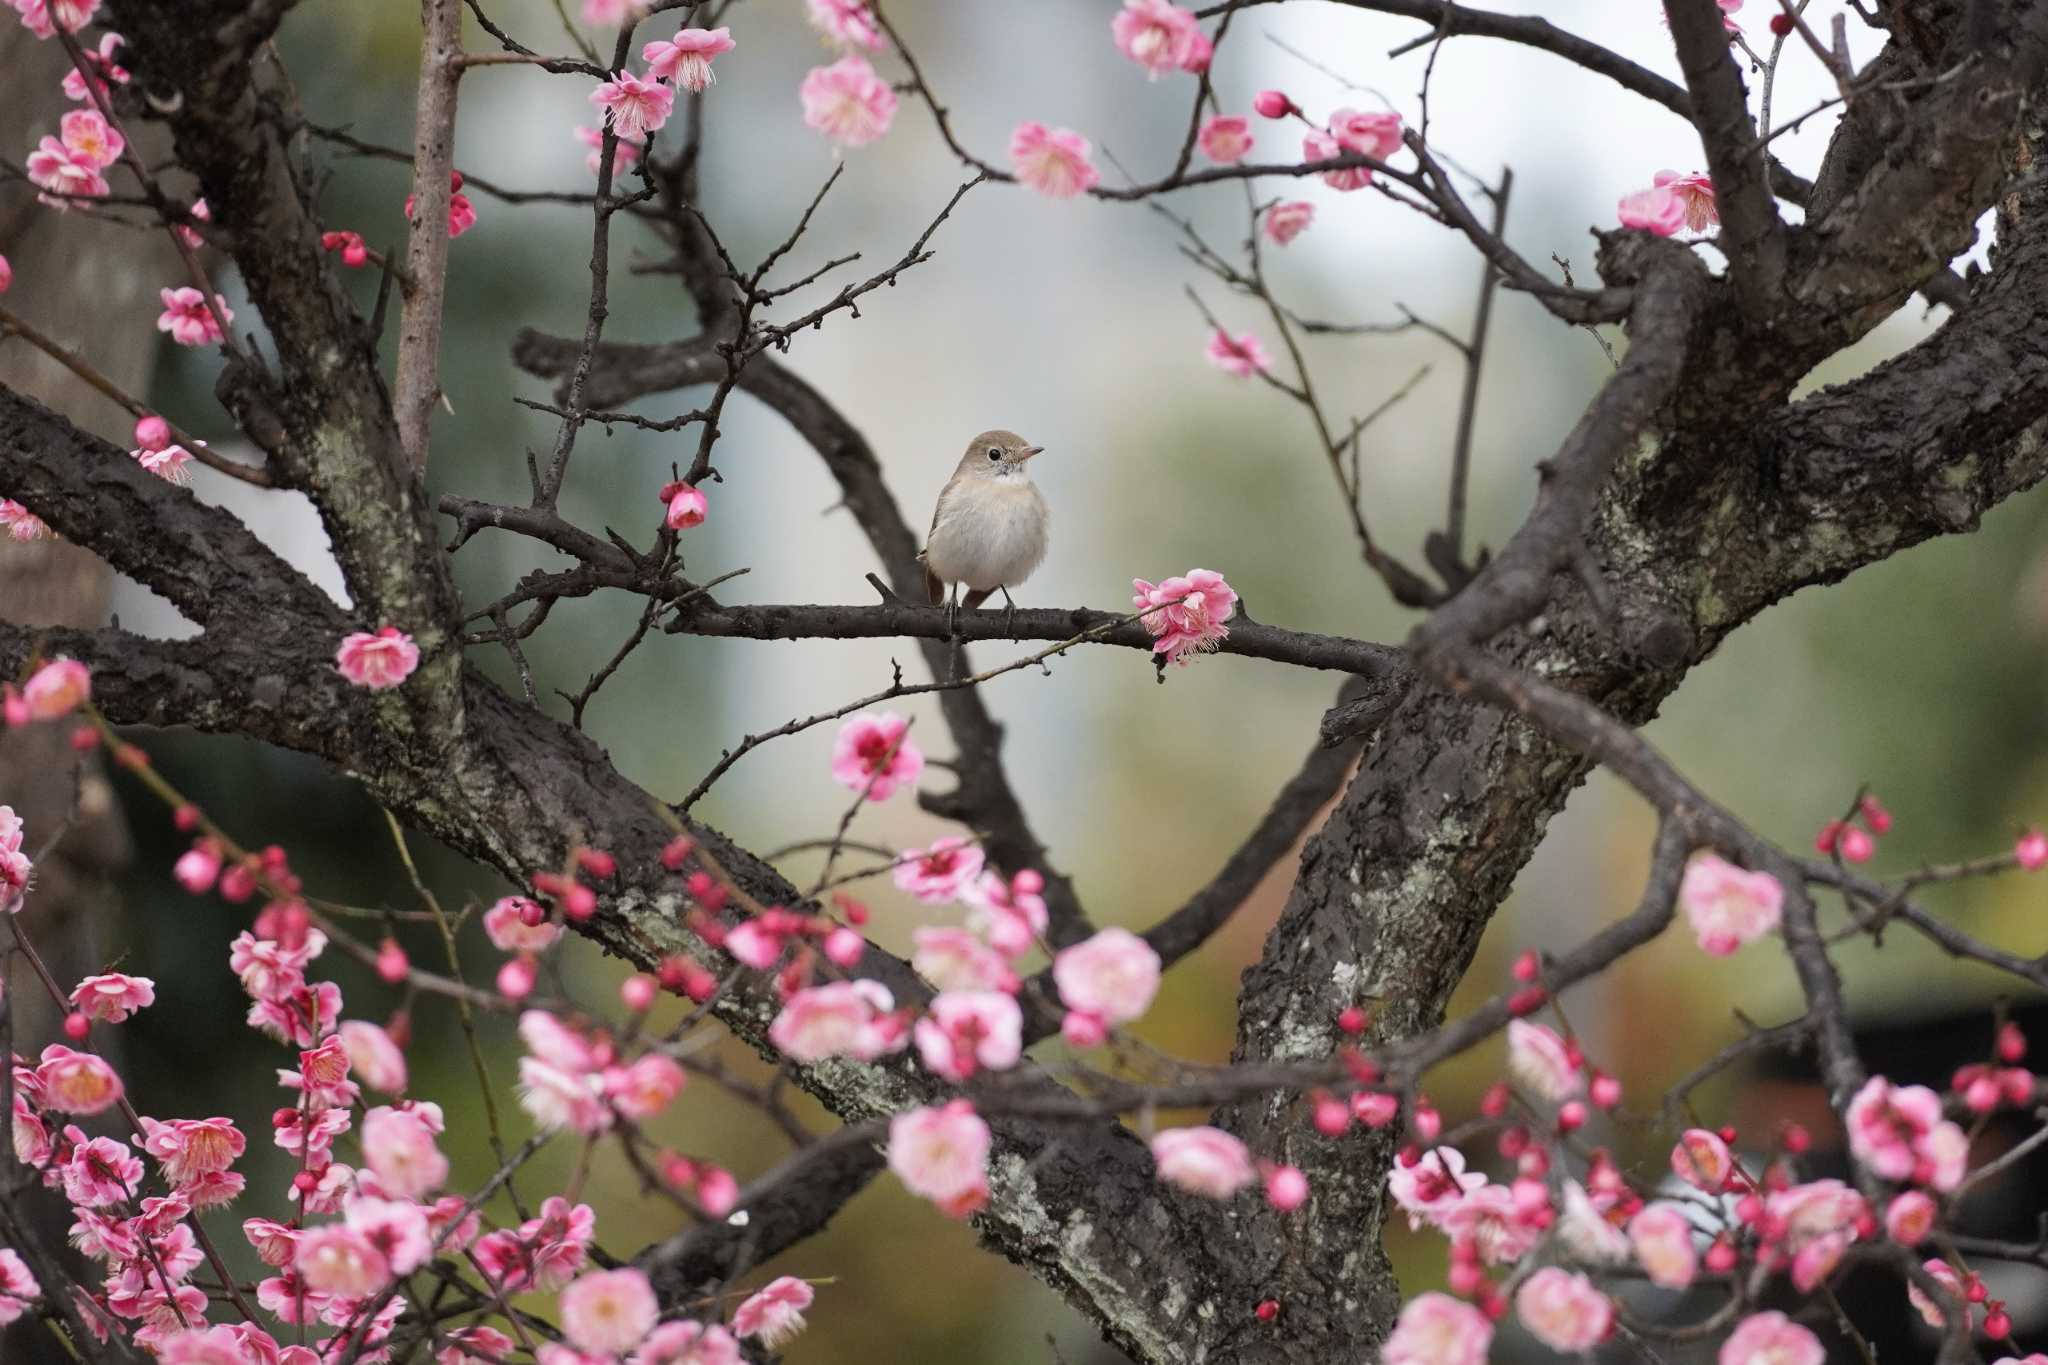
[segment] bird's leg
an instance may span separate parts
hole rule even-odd
[[[1016,606],[1006,586],[999,586],[1006,600],[1005,625],[1006,634],[1012,639],[1016,638],[1014,628],[1014,618]]]
[[[957,634],[958,604],[959,584],[952,584],[949,589],[945,604],[945,625],[948,638],[955,638]]]

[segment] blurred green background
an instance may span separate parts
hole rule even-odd
[[[1171,224],[1139,206],[1053,202],[1014,188],[980,187],[936,236],[936,258],[794,344],[787,359],[866,431],[916,526],[972,432],[1007,425],[1049,449],[1034,468],[1055,512],[1054,555],[1020,600],[1119,608],[1132,577],[1221,569],[1263,621],[1396,640],[1411,622],[1364,570],[1303,413],[1281,396],[1208,367],[1189,281],[1230,326],[1276,340],[1252,305],[1226,296],[1180,258]],[[2038,494],[1998,511],[1978,536],[1929,546],[1769,613],[1693,676],[1649,733],[1710,792],[1795,846],[1867,781],[1898,817],[1879,869],[1994,850],[2048,808],[2048,732],[2038,700],[2048,592]],[[1157,685],[1143,656],[1105,648],[1004,677],[987,694],[1008,729],[1011,772],[1044,837],[1100,921],[1144,926],[1205,881],[1303,755],[1338,680],[1236,658],[1208,658]],[[1051,1332],[1069,1362],[1112,1359],[1059,1301],[883,1179],[817,1239],[761,1271],[834,1278],[787,1358],[807,1365],[884,1360],[1044,1365]],[[1509,236],[1532,261],[1559,254],[1590,274],[1589,224],[1611,224],[1614,198],[1698,157],[1684,124],[1547,59],[1465,41],[1445,48],[1432,94],[1433,138],[1478,175],[1518,172]],[[1169,165],[1186,122],[1187,79],[1150,84],[1108,42],[1109,0],[1006,4],[900,0],[890,7],[969,144],[996,160],[1021,119],[1078,128],[1141,179]],[[144,1112],[234,1115],[253,1136],[242,1216],[275,1212],[289,1171],[265,1131],[275,1097],[247,1084],[288,1057],[247,1030],[225,951],[244,914],[176,891],[166,873],[183,840],[124,777],[138,851],[109,940],[160,989],[148,1027],[127,1030]],[[525,498],[524,451],[549,448],[553,422],[510,401],[549,395],[508,363],[519,326],[574,333],[587,297],[588,214],[567,206],[512,207],[475,193],[480,225],[454,244],[444,375],[453,413],[437,419],[430,487],[505,502]],[[592,704],[588,726],[630,777],[674,798],[740,736],[881,688],[903,642],[779,644],[655,637]],[[872,558],[817,459],[774,417],[737,397],[726,421],[708,523],[683,540],[693,578],[750,569],[721,593],[729,601],[865,601]],[[825,55],[794,0],[746,0],[708,102],[707,212],[743,264],[782,238],[834,163],[829,147],[801,125],[795,85]],[[282,843],[318,895],[368,906],[413,904],[380,816],[353,785],[309,763],[230,740],[146,734],[155,761],[249,844]],[[1767,952],[1711,961],[1675,933],[1567,1004],[1595,1061],[1647,1097],[1736,1032],[1735,1009],[1767,1023],[1794,1009],[1790,969]],[[1467,326],[1478,265],[1446,232],[1380,197],[1310,186],[1319,221],[1269,265],[1288,301],[1315,318],[1390,322],[1401,304],[1458,332]],[[1316,382],[1338,416],[1369,412],[1425,363],[1432,372],[1367,438],[1367,514],[1377,534],[1408,556],[1440,512],[1460,371],[1450,349],[1414,331],[1313,343]],[[1498,544],[1528,506],[1534,473],[1609,368],[1594,340],[1503,294],[1477,430],[1476,530]],[[1642,807],[1603,777],[1576,793],[1489,934],[1466,994],[1490,994],[1523,947],[1564,947],[1634,903],[1651,826]],[[1413,119],[1423,56],[1386,57],[1416,27],[1317,4],[1243,12],[1216,67],[1226,109],[1281,84],[1312,111],[1385,98]],[[294,10],[280,42],[312,119],[388,145],[407,145],[418,20],[411,5]],[[781,279],[858,249],[839,281],[897,259],[964,176],[907,100],[886,140],[858,152]],[[463,88],[457,166],[520,190],[583,187],[587,81],[504,67],[472,73]],[[829,725],[750,755],[698,810],[758,850],[828,833],[847,795],[828,779]],[[1174,972],[1142,1034],[1200,1060],[1228,1055],[1236,975],[1256,954],[1292,871],[1291,859],[1222,935]],[[660,515],[655,493],[697,437],[584,433],[562,511],[644,542]],[[1992,995],[2001,984],[1896,935],[1882,954],[1844,949],[1852,1003],[1872,1017]],[[632,631],[640,603],[617,596],[565,604],[527,649],[552,710]],[[444,1103],[461,1179],[492,1168],[466,1059],[442,1004],[415,1011],[414,1093]],[[693,331],[688,299],[653,264],[659,244],[624,222],[616,229],[610,339],[663,340]],[[674,1145],[757,1173],[780,1139],[702,1081],[655,1127]],[[401,241],[405,167],[334,157],[322,212],[385,249]],[[2005,879],[1932,894],[1963,923],[2024,954],[2045,948],[2040,882]],[[601,1161],[585,1185],[607,1247],[627,1255],[675,1225],[615,1161]],[[200,495],[235,506],[307,564],[325,557],[305,507],[199,473]],[[468,601],[481,604],[556,555],[509,536],[483,535],[454,559]],[[167,353],[153,402],[196,432],[219,431],[211,355]],[[1581,0],[1547,12],[1675,76],[1656,20]],[[1174,200],[1225,251],[1244,236],[1242,193],[1228,184]],[[862,814],[855,837],[913,847],[944,831],[903,797]],[[506,888],[418,839],[426,875],[447,904],[490,900]],[[532,47],[565,50],[561,21],[546,0],[491,0],[490,12]],[[1917,304],[1812,382],[1844,379],[1928,332]],[[1448,1114],[1466,1110],[1500,1064],[1490,1048],[1447,1069],[1435,1093]],[[868,884],[882,942],[945,919],[882,883]],[[398,1003],[389,990],[329,955],[355,1015],[380,1020]],[[1396,1231],[1393,1244],[1410,1291],[1441,1274],[1441,1246]],[[487,1022],[498,1096],[516,1140],[509,1020]],[[575,988],[607,1002],[619,967],[582,947],[568,957]],[[132,585],[118,606],[128,625],[174,633],[176,618]],[[1825,93],[1825,77],[1787,68],[1779,108],[1796,113]],[[524,1185],[560,1185],[573,1152],[558,1142]],[[1785,144],[1809,170],[1827,135],[1822,117]],[[935,708],[911,703],[927,752],[948,752]],[[488,981],[498,956],[475,934],[463,946],[473,979]],[[1294,135],[1260,125],[1260,159],[1295,157]],[[1616,1133],[1631,1161],[1659,1160],[1655,1138]],[[657,418],[695,407],[701,392],[640,403]],[[350,281],[366,314],[376,282],[367,271]],[[1282,42],[1366,88],[1350,91]]]

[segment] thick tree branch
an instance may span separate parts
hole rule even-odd
[[[231,514],[201,502],[190,492],[147,472],[124,451],[83,431],[31,399],[0,386],[0,487],[70,540],[93,549],[117,569],[161,594],[189,618],[203,625],[224,618],[251,627],[282,607],[299,617],[318,613],[315,598],[339,618],[339,610]]]

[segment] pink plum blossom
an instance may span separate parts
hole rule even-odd
[[[1637,1260],[1652,1283],[1664,1288],[1683,1289],[1690,1285],[1697,1274],[1698,1262],[1693,1226],[1680,1206],[1666,1201],[1647,1204],[1629,1221],[1628,1234]]]
[[[1482,1173],[1466,1171],[1463,1153],[1452,1147],[1432,1147],[1411,1165],[1396,1164],[1388,1173],[1388,1187],[1396,1202],[1407,1214],[1411,1230],[1439,1222],[1444,1214],[1470,1191],[1486,1185],[1487,1177]]]
[[[1155,638],[1153,652],[1164,655],[1167,662],[1185,665],[1193,654],[1212,649],[1229,634],[1227,623],[1235,608],[1239,597],[1219,573],[1199,568],[1154,584],[1142,579],[1134,580],[1134,606],[1144,614],[1144,623]]]
[[[1299,112],[1299,108],[1283,90],[1269,88],[1258,92],[1254,99],[1253,106],[1256,113],[1265,119],[1278,120]]]
[[[923,977],[942,990],[1000,990],[1014,993],[1019,983],[1006,958],[966,929],[947,927],[921,927],[913,931],[913,967]]]
[[[627,1365],[745,1365],[739,1342],[723,1327],[684,1320],[665,1323],[655,1328],[643,1345],[627,1359]]]
[[[1311,129],[1303,137],[1303,159],[1305,163],[1318,163],[1338,159],[1351,154],[1333,135],[1323,130]],[[1372,181],[1372,169],[1364,166],[1338,168],[1323,172],[1321,178],[1326,185],[1341,192],[1350,192],[1365,188]]]
[[[26,1313],[31,1303],[41,1296],[41,1288],[18,1253],[9,1248],[0,1248],[0,1326],[11,1324]]]
[[[1279,1166],[1271,1169],[1266,1176],[1265,1192],[1268,1204],[1281,1212],[1293,1212],[1308,1201],[1310,1187],[1306,1174],[1295,1166]]]
[[[1245,116],[1233,115],[1218,115],[1210,118],[1202,127],[1198,135],[1198,145],[1206,157],[1220,164],[1234,164],[1243,160],[1252,148],[1253,142],[1249,119]]]
[[[337,251],[343,265],[349,268],[359,268],[369,261],[369,250],[362,237],[353,231],[339,230],[322,233],[321,244],[323,251]]]
[[[1641,229],[1658,236],[1671,237],[1686,224],[1687,203],[1671,188],[1659,186],[1633,192],[1623,197],[1617,204],[1618,219],[1624,228]]]
[[[1263,230],[1267,238],[1277,245],[1286,246],[1310,226],[1315,214],[1315,206],[1306,200],[1277,202],[1265,212],[1261,221]]]
[[[891,1119],[886,1157],[891,1170],[912,1193],[929,1200],[950,1217],[964,1217],[982,1207],[988,1199],[987,1164],[990,1131],[967,1100],[954,1100],[942,1107],[923,1107],[900,1114]]]
[[[1241,1141],[1223,1130],[1206,1125],[1164,1129],[1153,1136],[1150,1144],[1159,1179],[1186,1191],[1212,1199],[1226,1199],[1257,1179],[1249,1152]]]
[[[166,1179],[178,1186],[200,1178],[223,1172],[244,1154],[247,1140],[230,1119],[220,1117],[202,1120],[174,1120],[165,1122],[141,1115],[142,1134],[137,1138],[144,1151],[157,1161]]]
[[[659,1314],[659,1304],[646,1274],[636,1268],[587,1273],[560,1292],[562,1330],[572,1344],[588,1352],[618,1355],[637,1347],[654,1327]]]
[[[1541,1237],[1541,1230],[1524,1216],[1508,1186],[1487,1183],[1467,1192],[1439,1216],[1439,1227],[1457,1243],[1471,1246],[1485,1263],[1497,1265],[1517,1262],[1533,1248]]]
[[[1692,231],[1701,232],[1719,223],[1718,209],[1711,180],[1707,174],[1699,172],[1682,175],[1674,171],[1663,170],[1656,173],[1653,182],[1656,187],[1667,189],[1684,207],[1685,226]]]
[[[675,95],[672,87],[622,71],[612,80],[601,83],[588,97],[589,102],[608,112],[612,129],[619,138],[641,140],[664,126],[671,114]]]
[[[594,175],[602,168],[602,147],[604,135],[602,128],[580,125],[571,133],[578,141],[590,149],[586,156],[586,166]],[[638,160],[645,148],[644,140],[616,137],[614,152],[614,171],[621,171]]]
[[[489,1326],[469,1326],[444,1333],[446,1344],[433,1356],[437,1365],[497,1365],[511,1358],[517,1343],[507,1334]]]
[[[599,1075],[581,1073],[549,1063],[539,1057],[527,1056],[519,1061],[519,1093],[522,1106],[542,1130],[568,1128],[588,1136],[607,1131],[614,1120],[610,1108],[604,1103]]]
[[[904,1047],[909,1038],[902,1020],[894,1014],[894,1000],[888,989],[871,980],[831,982],[793,992],[769,1028],[769,1039],[791,1060],[806,1064],[842,1055],[867,1062]]]
[[[859,147],[879,139],[889,131],[899,102],[896,94],[863,57],[850,54],[831,64],[811,70],[805,77],[799,90],[806,125],[843,147]]]
[[[399,1095],[407,1088],[408,1070],[404,1053],[386,1029],[367,1021],[346,1020],[339,1025],[338,1036],[353,1072],[370,1088],[386,1094]]]
[[[33,1077],[42,1090],[44,1107],[58,1112],[79,1115],[91,1115],[103,1112],[117,1103],[123,1092],[122,1082],[109,1064],[97,1055],[76,1052],[62,1045],[53,1044],[43,1050]]]
[[[398,686],[416,670],[420,660],[420,652],[411,635],[393,626],[384,626],[375,633],[355,632],[343,638],[335,655],[337,670],[353,685],[373,690],[384,690]]]
[[[1802,1293],[1810,1292],[1831,1274],[1869,1216],[1869,1207],[1861,1195],[1837,1179],[1821,1179],[1771,1193],[1765,1203],[1766,1217],[1771,1227],[1782,1230],[1773,1255],[1791,1254],[1791,1274],[1795,1287]]]
[[[431,1257],[433,1242],[425,1211],[410,1199],[357,1196],[345,1201],[344,1216],[347,1226],[361,1235],[383,1256],[393,1276],[409,1275]]]
[[[1880,1179],[1896,1181],[1914,1180],[1946,1191],[1960,1182],[1967,1156],[1967,1137],[1957,1125],[1942,1118],[1940,1099],[1932,1090],[1921,1086],[1895,1087],[1882,1076],[1871,1078],[1850,1102],[1845,1112],[1852,1154]]]
[[[73,991],[70,998],[73,1007],[88,1018],[116,1024],[123,1022],[136,1012],[155,1003],[154,984],[149,978],[133,977],[118,973],[85,977]]]
[[[807,0],[809,19],[813,26],[831,42],[848,48],[856,47],[879,52],[884,46],[884,40],[875,17],[865,0]]]
[[[69,658],[60,657],[39,667],[23,686],[21,694],[31,720],[42,721],[57,719],[69,714],[87,701],[91,693],[91,676],[85,665]]]
[[[1723,1344],[1718,1355],[1718,1365],[1825,1365],[1826,1353],[1820,1342],[1808,1329],[1793,1322],[1784,1313],[1771,1311],[1754,1314],[1744,1319]]]
[[[1270,372],[1272,363],[1270,356],[1255,333],[1247,332],[1233,336],[1220,327],[1213,329],[1205,354],[1211,364],[1228,374],[1240,379]]]
[[[727,27],[714,29],[686,28],[677,33],[672,42],[649,42],[641,51],[651,75],[672,81],[683,90],[698,94],[716,79],[711,63],[714,58],[732,50],[736,45]]]
[[[1515,1311],[1523,1326],[1537,1339],[1561,1354],[1588,1352],[1608,1335],[1614,1322],[1613,1304],[1585,1275],[1550,1266],[1539,1269],[1524,1280],[1515,1297]]]
[[[69,210],[79,198],[101,198],[112,192],[108,181],[90,159],[71,150],[55,137],[45,136],[24,161],[29,180],[44,192],[37,197],[43,204],[59,211]]]
[[[1086,138],[1069,129],[1050,129],[1038,122],[1024,122],[1013,131],[1009,148],[1013,172],[1021,183],[1045,195],[1062,199],[1076,196],[1098,184],[1101,176],[1090,160],[1091,145]]]
[[[222,343],[222,325],[232,323],[234,315],[221,297],[215,294],[211,310],[199,289],[186,286],[174,289],[166,288],[159,291],[164,310],[157,320],[157,329],[169,334],[177,344],[192,347]]]
[[[681,531],[703,524],[708,514],[708,500],[701,490],[687,482],[677,481],[663,486],[659,495],[664,505],[664,526],[670,530]]]
[[[129,84],[131,74],[115,61],[116,54],[125,42],[120,33],[103,33],[96,50],[86,50],[80,54],[85,60],[80,64],[92,74],[94,87],[103,99],[109,94],[111,84]],[[62,77],[61,88],[67,98],[77,102],[86,102],[89,96],[84,77],[75,65]]]
[[[1125,57],[1146,69],[1149,80],[1176,70],[1188,69],[1202,54],[1203,36],[1194,15],[1165,0],[1124,0],[1124,7],[1112,19],[1112,35],[1118,49]]]
[[[60,138],[65,147],[77,158],[97,169],[105,170],[118,160],[125,146],[125,140],[119,131],[109,125],[106,119],[96,109],[79,109],[65,113],[60,120]]]
[[[1371,113],[1342,107],[1331,114],[1327,130],[1340,148],[1384,162],[1402,147],[1402,121],[1399,115],[1391,112]]]
[[[1026,867],[1007,880],[991,868],[964,890],[961,897],[970,907],[966,927],[985,936],[993,949],[1013,959],[1027,952],[1045,931],[1048,921],[1048,910],[1042,895],[1045,880],[1037,871]]]
[[[76,1207],[94,1209],[128,1201],[139,1191],[145,1167],[127,1145],[110,1138],[100,1137],[76,1143],[60,1171],[66,1198]],[[67,1135],[77,1133],[77,1129],[67,1129]]]
[[[914,784],[925,765],[922,752],[908,736],[909,720],[895,712],[883,712],[855,715],[841,727],[835,741],[831,767],[833,777],[844,786],[878,802],[886,800],[900,787]]]
[[[45,523],[20,503],[10,499],[0,498],[0,529],[4,529],[10,539],[20,544],[49,537],[53,534]]]
[[[940,904],[958,899],[964,889],[975,881],[984,866],[985,855],[981,847],[959,836],[945,836],[935,840],[928,850],[910,850],[901,855],[893,870],[893,879],[897,887],[927,904]]]
[[[2029,830],[2020,836],[2015,843],[2014,856],[2016,863],[2022,870],[2036,871],[2048,865],[2048,834],[2038,830]]]
[[[630,1119],[644,1121],[664,1111],[683,1090],[687,1078],[681,1066],[670,1057],[657,1053],[647,1053],[625,1066],[606,1069],[601,1078],[605,1096],[616,1110]]]
[[[1708,1193],[1718,1193],[1725,1185],[1735,1166],[1727,1145],[1718,1134],[1699,1128],[1685,1130],[1672,1150],[1670,1160],[1671,1170],[1680,1178]]]
[[[1909,1190],[1893,1198],[1887,1206],[1884,1219],[1886,1236],[1904,1246],[1917,1246],[1929,1236],[1938,1213],[1938,1206],[1931,1196],[1921,1190]]]
[[[997,991],[954,991],[938,994],[914,1027],[914,1038],[925,1067],[943,1079],[963,1083],[981,1069],[1004,1070],[1018,1063],[1022,1047],[1022,1015],[1014,996]]]
[[[1555,1031],[1543,1025],[1517,1019],[1507,1025],[1509,1074],[1526,1089],[1544,1099],[1558,1104],[1584,1090],[1583,1069],[1573,1060],[1567,1044]]]
[[[100,0],[8,0],[26,27],[39,39],[49,39],[60,29],[68,33],[75,33],[92,20],[99,8]]]
[[[1123,928],[1111,927],[1060,951],[1054,957],[1052,972],[1063,1006],[1106,1027],[1127,1023],[1141,1017],[1150,1006],[1160,985],[1161,961],[1157,952],[1143,939]]]
[[[189,467],[194,458],[193,453],[182,445],[172,444],[158,450],[141,449],[129,453],[142,468],[173,484],[183,485],[189,482],[191,476]],[[194,442],[203,448],[205,443]]]
[[[434,1132],[418,1112],[410,1109],[381,1106],[369,1110],[362,1120],[361,1140],[365,1161],[388,1193],[408,1199],[419,1199],[440,1188],[448,1179],[449,1163],[436,1144]]]
[[[389,1263],[364,1234],[342,1224],[328,1224],[302,1230],[295,1244],[294,1267],[310,1289],[353,1298],[372,1294],[383,1288],[390,1278]]]
[[[13,280],[13,269],[4,254],[0,254],[0,293],[4,293],[11,287]]]
[[[11,806],[0,805],[0,890],[11,894],[26,891],[33,869],[31,860],[21,851],[24,829],[23,823]]]
[[[582,0],[580,17],[585,24],[603,27],[615,27],[644,18],[651,6],[653,0]]]
[[[1702,950],[1723,957],[1777,929],[1782,915],[1783,888],[1770,873],[1746,871],[1711,853],[1700,853],[1688,863],[1678,897]]]
[[[1381,1348],[1380,1365],[1485,1365],[1494,1329],[1483,1311],[1444,1293],[1430,1292],[1419,1295],[1404,1306],[1395,1326]]]
[[[545,908],[530,898],[516,895],[500,898],[484,913],[483,922],[486,933],[495,947],[506,952],[542,952],[554,944],[563,931],[560,924],[549,921]]]
[[[733,1334],[743,1339],[758,1339],[765,1351],[774,1352],[805,1329],[803,1313],[813,1303],[814,1291],[804,1280],[782,1275],[744,1301],[735,1312],[732,1321]]]

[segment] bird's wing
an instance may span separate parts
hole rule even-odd
[[[929,600],[934,605],[940,604],[946,596],[946,585],[929,567],[928,552],[931,538],[944,516],[951,487],[950,481],[937,498],[926,548],[920,551],[917,557],[924,574],[925,583]]]
[[[954,486],[950,480],[947,485],[943,488],[936,502],[930,529],[928,530],[927,541],[928,546],[932,535],[944,518],[949,498]]]

